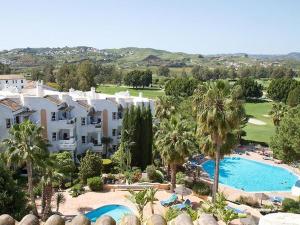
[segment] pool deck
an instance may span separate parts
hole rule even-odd
[[[67,218],[72,218],[77,215],[81,213],[85,214],[90,211],[98,208],[105,205],[110,204],[116,204],[123,205],[128,207],[135,213],[137,213],[135,205],[129,201],[125,196],[130,195],[128,191],[123,191],[115,190],[117,191],[99,192],[87,192],[75,198],[72,198],[67,191],[63,192],[66,199],[65,203],[60,205],[59,212],[63,214]],[[156,201],[154,205],[154,210],[155,214],[164,215],[167,208],[162,206],[159,201]],[[168,199],[171,195],[170,191],[159,190],[156,194],[156,199],[163,200]],[[191,194],[192,195],[184,196],[184,199],[190,199],[194,203],[200,203],[201,199]],[[144,210],[144,217],[145,219],[151,216],[151,209],[149,203]],[[55,202],[53,200],[52,207],[52,211],[56,210],[55,206]]]
[[[262,155],[259,154],[255,152],[248,152],[248,156],[247,154],[232,154],[228,156],[233,157],[238,157],[253,160],[267,164],[284,168],[292,172],[296,175],[300,177],[300,170],[291,166],[284,164],[278,164],[271,160],[264,160]],[[240,197],[241,195],[244,196],[251,196],[255,198],[255,192],[247,192],[237,189],[230,187],[226,185],[219,184],[219,187],[220,191],[224,192],[227,197],[229,200],[234,201]],[[266,194],[271,197],[275,196],[279,196],[281,197],[297,199],[298,198],[294,196],[289,192],[263,192]],[[206,181],[208,181],[207,178]]]

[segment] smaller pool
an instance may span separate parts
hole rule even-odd
[[[106,215],[110,216],[118,223],[119,223],[123,216],[127,214],[133,214],[133,213],[128,207],[121,205],[111,204],[113,205],[106,205],[98,208],[85,214],[85,215],[91,222],[95,222],[96,220],[102,216]]]

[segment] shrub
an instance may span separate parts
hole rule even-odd
[[[67,184],[66,182],[64,186],[66,187],[64,188],[68,188],[67,189],[71,187],[71,182],[67,182]]]
[[[211,193],[211,189],[209,185],[203,182],[197,182],[193,184],[192,189],[196,194],[201,195],[209,195]]]
[[[179,184],[184,184],[185,183],[185,179],[186,175],[182,172],[178,172],[176,175],[176,183]]]
[[[103,189],[103,181],[101,177],[91,177],[93,178],[88,178],[87,181],[87,183],[91,191],[102,191]]]
[[[197,220],[198,216],[198,212],[196,210],[192,209],[193,208],[189,206],[189,208],[188,206],[186,210],[187,212],[190,216],[192,218],[192,222],[193,221]]]
[[[224,221],[226,223],[224,224],[229,224],[231,221],[240,217],[237,213],[230,209],[227,209],[226,207],[227,205],[225,195],[224,197],[223,193],[217,193],[215,204],[209,201],[204,202],[204,203],[202,206],[202,211],[206,213],[212,214],[220,220]]]
[[[238,202],[242,204],[243,204],[254,207],[258,207],[260,206],[259,202],[252,197],[248,196],[240,196],[240,198],[236,201]]]
[[[84,193],[84,189],[82,185],[83,184],[77,184],[75,185],[71,188],[69,192],[72,197],[77,197],[82,194]]]
[[[282,205],[282,209],[284,212],[295,213],[299,214],[300,212],[300,201],[296,201],[292,199],[288,198],[286,198],[285,200],[284,198]]]
[[[147,165],[146,171],[148,179],[152,182],[159,182],[159,183],[163,182],[163,175],[160,171],[156,170],[155,166],[153,165],[149,165],[148,167]]]
[[[102,160],[101,156],[89,150],[85,153],[87,154],[81,159],[80,164],[79,172],[79,176],[83,184],[86,184],[88,178],[94,177],[96,176],[100,176],[102,171]]]
[[[179,209],[171,207],[170,206],[166,212],[165,217],[165,218],[167,222],[168,222],[177,217],[181,212]]]

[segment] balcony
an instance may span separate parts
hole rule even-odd
[[[96,144],[90,143],[90,147],[92,151],[96,152],[103,153],[103,145],[101,144]]]
[[[74,151],[76,149],[77,145],[77,143],[75,139],[73,138],[68,139],[70,140],[59,140],[58,142],[59,150],[67,150]]]

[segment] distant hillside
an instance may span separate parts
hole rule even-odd
[[[87,59],[89,59],[103,63],[114,64],[121,68],[139,68],[165,65],[171,67],[190,67],[194,65],[204,65],[209,67],[224,66],[232,66],[237,67],[245,65],[263,64],[268,65],[277,64],[288,64],[298,68],[300,64],[300,53],[296,52],[285,55],[248,55],[244,53],[209,55],[204,56],[200,54],[191,54],[180,52],[171,52],[163,50],[159,50],[150,48],[138,48],[132,47],[117,49],[104,49],[100,50],[92,47],[80,46],[76,47],[50,48],[19,48],[10,50],[0,51],[0,62],[3,63],[8,64],[15,70],[37,67],[41,67],[49,63],[57,65],[60,65],[65,62],[75,63]]]

